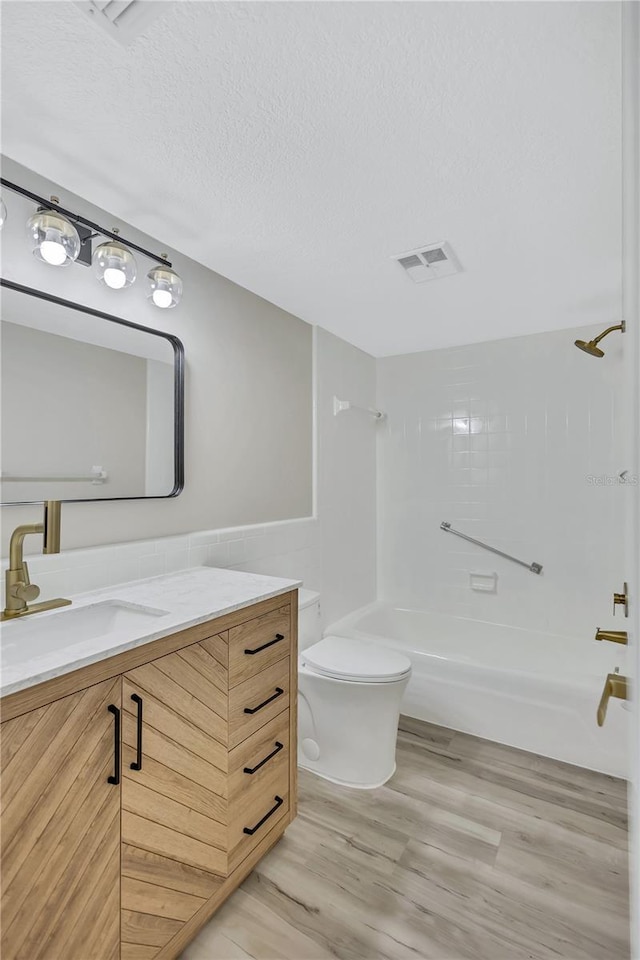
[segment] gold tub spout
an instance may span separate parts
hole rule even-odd
[[[608,641],[626,645],[628,642],[628,635],[627,631],[603,630],[598,626],[595,636],[595,640],[600,641]]]
[[[606,679],[604,688],[597,712],[597,720],[598,726],[602,727],[605,721],[608,704],[611,697],[622,699],[624,700],[629,699],[629,682],[627,677],[621,676],[617,673],[609,673]]]

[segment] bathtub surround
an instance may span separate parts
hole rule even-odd
[[[174,310],[159,310],[146,300],[139,285],[116,292],[97,283],[92,269],[75,264],[59,269],[39,262],[30,254],[24,226],[35,205],[14,194],[6,194],[8,216],[2,230],[3,277],[179,337],[184,342],[186,365],[185,425],[185,489],[175,500],[108,503],[67,504],[64,509],[63,547],[70,548],[164,536],[198,530],[283,520],[312,514],[312,329],[308,324],[170,248],[164,218],[158,217],[158,232],[166,238],[160,241],[120,223],[124,236],[150,250],[166,250],[185,282],[184,300]],[[2,158],[2,176],[42,195],[58,195],[65,206],[107,226],[112,215],[7,158]],[[17,524],[31,521],[32,507],[12,507],[2,509],[3,553],[8,535]],[[139,256],[139,274],[147,263]]]
[[[625,411],[622,393],[623,337],[610,339],[606,358],[595,361],[574,348],[575,338],[595,335],[602,327],[566,330],[378,360],[378,404],[389,414],[378,435],[378,596],[399,605],[583,639],[586,648],[611,607],[611,593],[624,581],[624,504],[618,484],[638,482],[629,474],[623,482],[618,475],[632,464],[625,459]],[[442,521],[507,553],[543,564],[540,576],[439,530]],[[469,573],[498,573],[497,593],[470,590]]]

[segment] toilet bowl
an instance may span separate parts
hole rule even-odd
[[[319,595],[302,589],[299,594],[299,696],[298,757],[299,765],[328,780],[351,787],[370,789],[383,785],[394,773],[398,721],[402,697],[411,673],[410,660],[400,653],[354,639],[330,636],[318,640],[320,625]]]

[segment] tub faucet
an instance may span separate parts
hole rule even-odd
[[[40,587],[31,583],[27,564],[23,557],[23,544],[25,536],[33,534],[43,534],[43,554],[60,553],[60,534],[61,502],[51,500],[44,503],[44,518],[42,523],[26,524],[18,526],[11,535],[9,566],[5,574],[6,586],[5,607],[0,616],[0,620],[7,620],[70,604],[70,600],[60,598],[28,605],[40,595]]]
[[[628,635],[627,631],[603,630],[598,626],[595,636],[595,640],[600,641],[608,641],[626,645],[628,642]]]

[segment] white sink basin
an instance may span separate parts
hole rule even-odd
[[[140,605],[117,599],[110,599],[80,607],[70,607],[3,622],[0,629],[2,667],[9,668],[16,663],[45,656],[57,650],[92,641],[109,634],[117,633],[119,637],[141,635],[153,629],[159,618],[168,615],[167,611]]]

